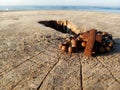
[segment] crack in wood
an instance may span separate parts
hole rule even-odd
[[[38,86],[37,90],[41,90],[40,89],[43,83],[49,74],[49,72],[50,74],[52,70],[56,67],[60,60],[59,60],[62,54],[62,53],[58,56],[58,60],[53,66],[43,79],[39,86]],[[65,60],[69,60],[71,58],[71,54],[70,57],[67,59]]]
[[[79,72],[80,78],[80,84],[81,88],[80,86],[81,90],[83,90],[83,76],[82,72],[83,73],[82,68],[82,64],[79,53],[78,55],[80,68],[80,74]],[[81,59],[83,57],[82,55]]]
[[[113,74],[107,66],[103,63],[96,57],[97,60],[108,70],[110,74],[117,83],[120,84],[120,82]]]
[[[29,60],[32,61],[31,59],[35,57],[41,53],[43,53],[47,55],[49,54],[45,53],[44,52],[43,50],[42,52],[40,52],[36,55],[33,56],[28,59],[27,59],[15,67],[16,69],[18,67]],[[12,90],[23,80],[18,81],[15,85],[14,84],[10,90]],[[10,69],[9,71],[5,72],[1,72],[2,74],[7,73],[14,69],[14,68]],[[58,59],[54,56],[50,55],[52,57],[56,59]],[[53,50],[49,50],[47,51],[51,51]]]
[[[53,59],[59,59],[57,57],[47,54],[44,52],[42,53],[45,55],[51,56]],[[36,62],[30,59],[30,61],[39,66],[40,64],[37,63],[39,62]],[[50,60],[51,60],[51,59],[50,58]]]
[[[37,90],[39,90],[41,87],[43,83],[49,74],[59,62],[61,55],[61,53],[58,57],[58,60],[48,72],[43,79],[37,88]]]
[[[7,73],[15,69],[16,69],[23,64],[33,58],[37,56],[43,52],[39,52],[39,53],[29,58],[22,62],[14,68],[12,68],[8,71],[6,72],[2,72],[1,71],[0,76],[4,74],[5,73]]]
[[[10,90],[13,90],[16,86],[20,84],[20,82],[22,82],[25,78],[24,76],[24,78],[18,81]],[[29,60],[39,66],[39,64],[34,61],[32,61],[31,59]],[[30,79],[29,77],[28,82]],[[58,58],[57,57],[57,59],[58,59]],[[39,75],[39,74],[38,73],[38,75]]]
[[[30,60],[30,61],[39,66],[38,62],[36,62],[32,60]],[[50,55],[52,58],[57,59],[59,59],[55,57]],[[46,55],[49,55],[47,54],[43,53]]]
[[[18,84],[19,86],[19,83],[23,81],[25,78],[25,77],[20,80],[14,85],[13,84],[10,90],[14,90],[14,89]]]

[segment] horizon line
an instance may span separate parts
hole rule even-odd
[[[1,6],[86,6],[99,7],[120,7],[120,6],[110,6],[102,5],[104,6],[100,5],[0,5]]]

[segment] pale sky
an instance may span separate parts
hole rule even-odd
[[[0,0],[0,5],[82,5],[97,6],[120,6],[120,0]]]

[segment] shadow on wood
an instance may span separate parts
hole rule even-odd
[[[112,55],[118,53],[120,53],[120,38],[116,38],[115,40],[114,38],[115,44],[114,43],[113,47],[110,52],[101,53],[100,55],[100,53],[94,56],[105,56]]]

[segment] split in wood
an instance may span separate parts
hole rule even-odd
[[[76,35],[74,34],[79,34],[80,33],[80,29],[78,29],[78,27],[71,22],[67,20],[50,20],[46,21],[39,21],[39,23],[44,25],[48,27],[54,28],[54,29],[63,33],[73,34]]]
[[[102,53],[108,52],[112,49],[114,44],[114,40],[112,39],[112,35],[107,33],[107,32],[98,31],[94,29],[90,29],[92,30],[82,33],[81,33],[75,36],[68,38],[63,42],[59,45],[60,50],[61,48],[62,53],[64,52],[68,52],[70,54],[78,51],[82,49],[86,49],[84,51],[84,55],[89,57],[93,55],[93,54]]]

